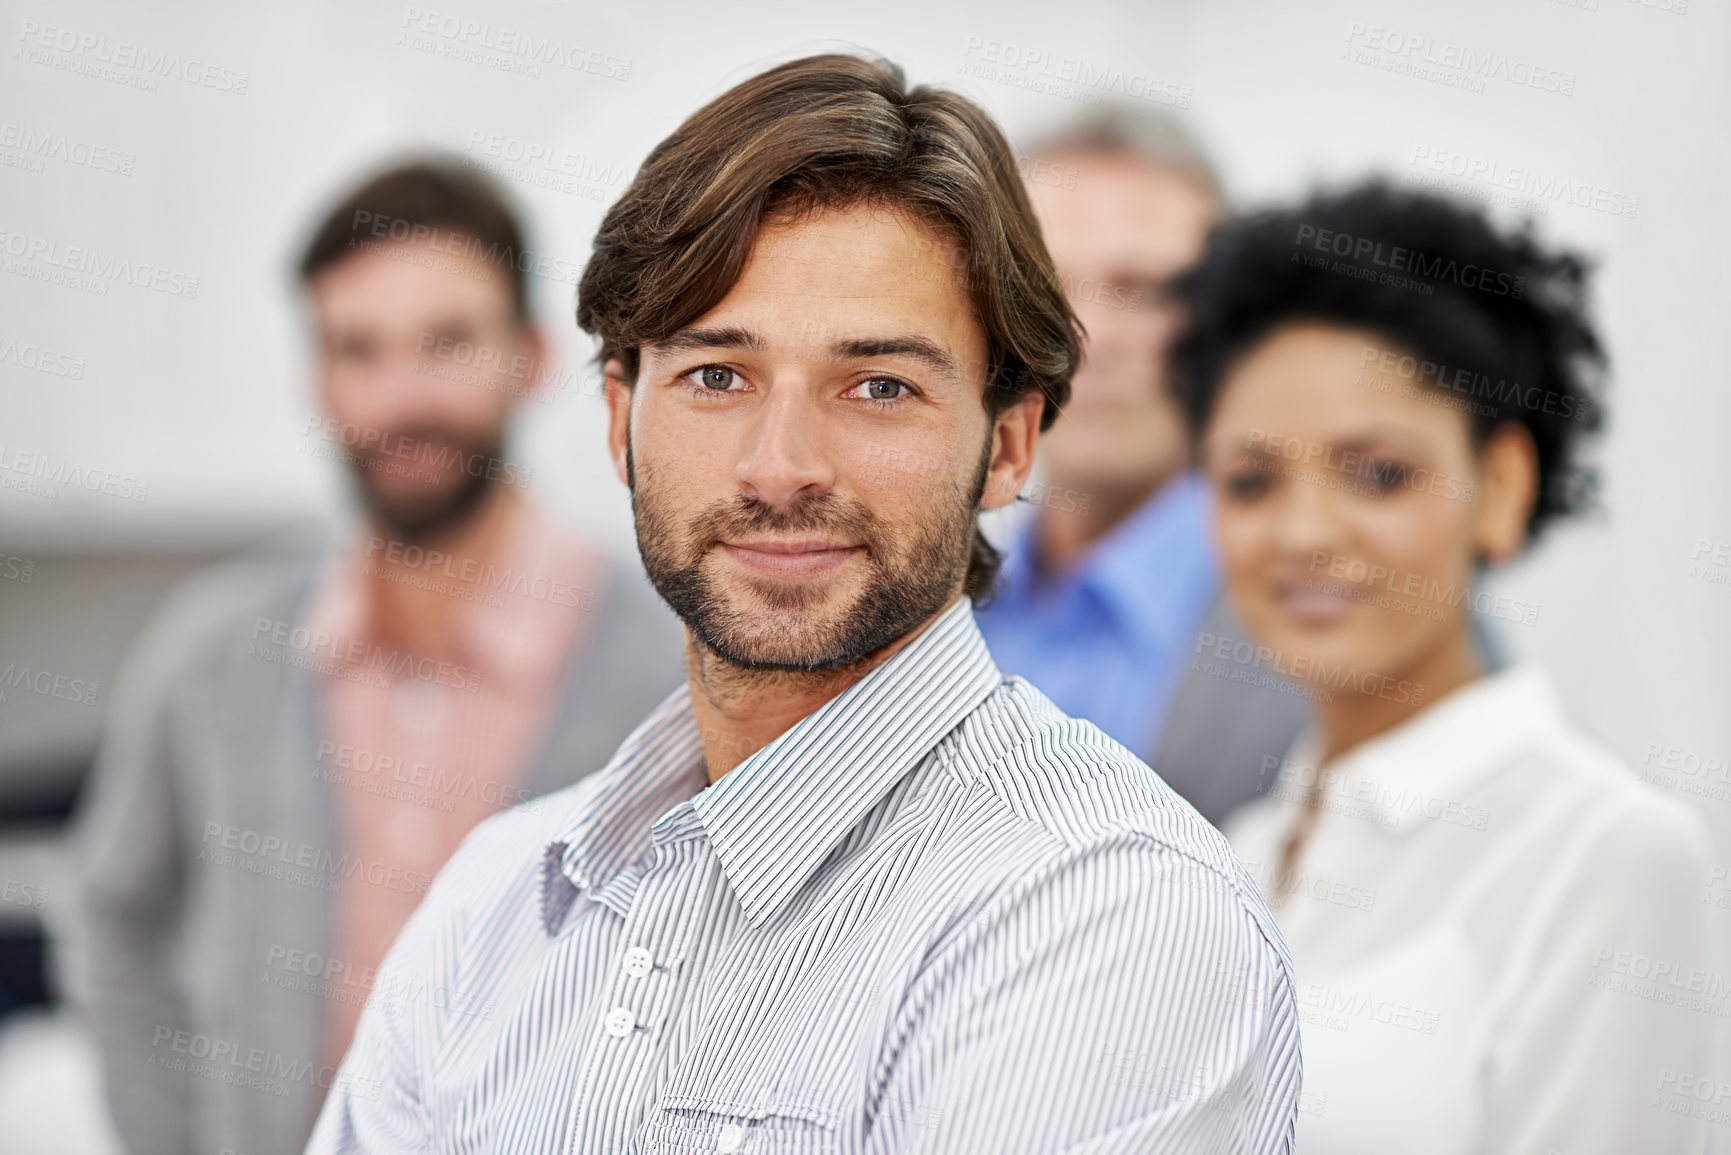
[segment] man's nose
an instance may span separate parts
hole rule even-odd
[[[807,390],[787,386],[771,390],[757,409],[735,473],[742,492],[772,506],[787,505],[803,492],[826,493],[835,483],[835,470],[821,406]]]
[[[427,358],[409,345],[393,349],[382,358],[370,390],[371,407],[381,420],[410,424],[437,416],[444,409],[449,398],[460,395],[460,391],[477,387],[469,375],[473,370]]]

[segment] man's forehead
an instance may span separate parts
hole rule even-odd
[[[931,227],[903,213],[875,206],[810,214],[765,224],[737,281],[715,307],[674,335],[643,346],[650,356],[703,347],[729,347],[758,351],[823,351],[835,357],[909,354],[936,364],[939,354],[958,364],[978,358],[986,341],[955,268],[954,247]]]
[[[404,306],[487,311],[510,307],[511,285],[508,272],[492,262],[462,254],[440,254],[421,243],[402,241],[369,245],[316,274],[309,286],[314,303],[381,312],[400,312]]]
[[[750,293],[814,290],[825,296],[844,298],[907,292],[910,283],[928,285],[934,293],[964,289],[957,271],[967,264],[954,240],[929,223],[893,207],[873,204],[769,217],[760,225],[734,291]]]
[[[1050,248],[1061,261],[1066,254],[1123,253],[1130,256],[1140,251],[1190,250],[1198,246],[1218,212],[1212,198],[1184,174],[1146,160],[1096,153],[1054,153],[1048,162],[1064,175],[1061,181],[1029,181],[1026,188]]]

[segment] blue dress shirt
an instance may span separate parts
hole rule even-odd
[[[1091,720],[1112,737],[1149,760],[1156,749],[1170,703],[1186,669],[1196,635],[1218,594],[1218,567],[1210,537],[1208,496],[1203,481],[1193,474],[1183,474],[1159,490],[1064,573],[1051,577],[1036,572],[1033,522],[1026,523],[1007,549],[993,600],[975,616],[1000,669],[1029,679],[1066,713]]]

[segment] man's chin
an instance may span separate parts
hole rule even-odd
[[[846,582],[833,578],[796,581],[742,576],[719,584],[721,614],[707,615],[702,622],[687,622],[703,645],[729,664],[751,670],[812,672],[840,668],[870,655],[848,643],[849,627],[861,597]]]
[[[751,633],[786,637],[805,636],[814,638],[834,630],[843,622],[852,599],[843,595],[838,583],[832,580],[789,581],[782,579],[750,577],[727,582],[722,593],[727,621],[747,628]]]
[[[459,483],[450,487],[416,492],[382,492],[362,481],[361,500],[368,514],[396,539],[406,542],[429,540],[450,532],[468,521],[483,503],[487,487],[475,487]]]
[[[849,592],[850,583],[842,575],[833,573],[820,576],[792,578],[752,573],[732,575],[718,583],[729,606],[741,613],[765,613],[807,615],[823,618],[840,618],[851,602],[857,601],[857,591]]]

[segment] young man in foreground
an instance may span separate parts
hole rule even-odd
[[[824,55],[782,65],[723,94],[658,146],[604,223],[580,289],[579,322],[603,341],[615,462],[633,497],[639,547],[652,580],[685,624],[687,682],[642,723],[605,768],[531,813],[513,811],[478,828],[441,876],[393,950],[314,1135],[311,1151],[610,1151],[1275,1152],[1289,1149],[1299,1082],[1297,1020],[1287,961],[1262,901],[1221,838],[1129,751],[996,668],[973,622],[972,599],[989,588],[997,558],[976,533],[976,512],[1011,502],[1029,472],[1035,438],[1066,398],[1078,337],[1003,137],[979,109],[951,93],[905,86],[893,66]]]

